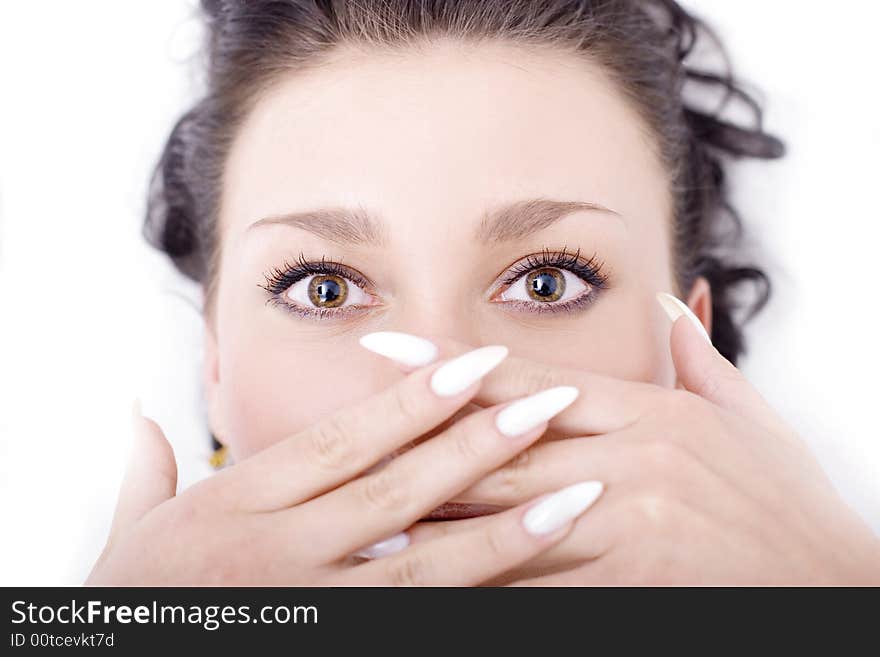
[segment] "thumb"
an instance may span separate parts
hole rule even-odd
[[[670,338],[671,354],[680,385],[686,389],[721,407],[738,414],[757,419],[756,414],[771,412],[768,404],[744,377],[742,373],[713,346],[704,326],[685,303],[670,294],[662,292],[657,294],[658,300],[673,322]]]
[[[132,409],[132,418],[134,437],[130,460],[121,487],[108,542],[122,534],[151,510],[176,494],[177,476],[177,467],[172,447],[156,422],[143,416],[140,407],[140,401],[136,400]]]

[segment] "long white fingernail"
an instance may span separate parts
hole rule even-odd
[[[663,292],[658,292],[656,297],[667,314],[673,322],[684,313],[691,322],[699,331],[707,341],[711,344],[711,338],[706,330],[704,326],[687,305],[673,295]]]
[[[507,347],[500,345],[490,345],[473,350],[455,358],[446,363],[436,370],[431,378],[431,387],[436,394],[443,397],[455,395],[464,390],[477,381],[494,368],[508,355]]]
[[[394,554],[402,550],[408,546],[410,542],[408,533],[402,532],[364,548],[354,553],[354,556],[370,559],[380,558]]]
[[[386,357],[407,366],[420,367],[435,361],[439,351],[436,345],[429,340],[407,333],[391,331],[379,331],[363,335],[359,340],[360,345],[373,352]]]
[[[495,422],[497,429],[503,434],[509,436],[516,436],[526,432],[555,416],[575,401],[579,394],[578,388],[571,386],[559,386],[547,389],[516,401],[507,406],[497,414]]]
[[[577,517],[585,511],[598,499],[604,488],[603,483],[596,481],[586,481],[569,486],[558,491],[537,504],[527,511],[523,518],[523,523],[526,530],[533,535],[542,535],[555,531]]]

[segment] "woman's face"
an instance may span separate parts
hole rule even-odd
[[[519,357],[669,386],[676,382],[668,352],[668,320],[653,297],[658,290],[672,291],[668,181],[642,122],[597,68],[570,54],[529,51],[507,45],[465,47],[449,42],[426,46],[424,51],[392,54],[338,51],[332,63],[305,74],[291,74],[262,97],[238,134],[227,164],[220,222],[222,252],[214,318],[208,323],[205,372],[211,429],[239,460],[291,435],[336,410],[380,391],[403,375],[394,364],[360,347],[358,337],[377,330],[403,331],[425,337],[448,337],[472,346],[503,344]],[[307,274],[270,304],[266,277],[300,261],[341,263],[340,273]],[[564,251],[582,264],[601,264],[604,288],[563,266],[538,264]],[[687,299],[700,315],[709,304],[703,281]],[[288,306],[324,316],[296,314]]]

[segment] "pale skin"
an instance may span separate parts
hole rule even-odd
[[[89,583],[489,584],[740,583],[867,583],[880,581],[880,548],[877,537],[840,498],[802,442],[734,367],[682,317],[672,326],[654,298],[658,290],[680,295],[707,329],[711,327],[711,289],[702,278],[688,291],[677,291],[671,275],[669,182],[642,121],[598,68],[571,55],[499,45],[470,48],[440,42],[418,52],[391,54],[342,51],[325,68],[281,79],[242,125],[228,162],[221,212],[221,272],[214,312],[206,317],[205,385],[212,431],[230,450],[236,464],[177,496],[174,458],[156,423],[139,419],[139,456],[126,477],[109,542]],[[505,274],[526,256],[563,250],[603,261],[607,282],[589,305],[570,312],[544,313],[508,306],[495,295]],[[401,330],[434,341],[443,360],[485,344],[504,344],[511,355],[467,392],[445,401],[426,393],[425,378],[439,363],[410,371],[359,346],[364,333]],[[361,290],[347,282],[360,307],[345,316],[301,317],[267,301],[264,272],[296,260],[301,252],[307,261],[340,261],[370,282]],[[486,213],[503,204],[534,198],[590,203],[606,209],[577,210],[529,234],[489,245],[474,238]],[[570,525],[540,539],[524,531],[520,517],[535,499],[588,478],[606,484],[602,498]],[[377,221],[382,244],[346,244],[292,225],[255,224],[259,219],[327,207],[363,208]],[[574,385],[582,394],[543,428],[511,441],[495,433],[490,418],[506,403],[555,385]],[[431,509],[449,500],[511,507],[495,515],[445,522],[418,522]],[[405,530],[413,543],[398,554],[362,563],[346,558],[354,549]],[[366,467],[415,443],[419,444],[390,463],[396,493],[377,498]],[[344,449],[329,464],[320,437],[343,416]],[[406,384],[424,395],[410,394],[406,414],[391,402]]]

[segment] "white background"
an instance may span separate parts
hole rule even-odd
[[[16,2],[0,0],[0,506],[0,584],[77,584],[84,579],[105,538],[130,439],[129,416],[132,400],[140,395],[146,413],[158,418],[175,446],[181,465],[182,487],[206,473],[207,443],[198,381],[201,336],[197,288],[184,282],[140,238],[147,178],[174,120],[198,94],[198,23],[192,18],[194,1],[122,2],[115,0]],[[864,0],[824,3],[694,0],[686,3],[718,28],[731,52],[737,73],[763,90],[767,127],[787,141],[790,155],[779,163],[745,163],[736,169],[736,201],[766,259],[776,287],[772,304],[749,328],[751,352],[741,365],[751,380],[809,442],[843,495],[880,533],[880,432],[877,428],[880,358],[878,298],[878,155],[880,151],[877,8]]]

